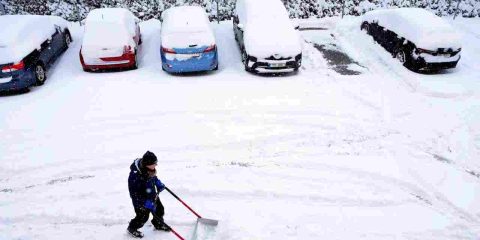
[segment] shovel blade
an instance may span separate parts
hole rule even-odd
[[[210,219],[203,218],[199,218],[198,220],[197,218],[197,223],[199,224],[203,224],[207,225],[216,226],[218,225],[218,220]]]
[[[218,224],[218,220],[199,218],[197,221],[192,238],[192,240],[215,240],[215,235],[216,227]]]

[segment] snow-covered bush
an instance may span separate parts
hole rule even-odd
[[[173,6],[190,5],[196,5],[204,7],[208,14],[211,20],[217,19],[217,1],[218,1],[218,18],[221,20],[230,19],[235,5],[235,0],[35,0],[0,0],[4,7],[7,14],[25,14],[56,15],[61,16],[71,21],[76,21],[84,19],[90,10],[101,7],[124,7],[130,9],[135,15],[144,20],[154,18],[158,18],[164,10]],[[360,15],[371,10],[381,8],[410,7],[418,7],[427,9],[440,16],[446,16],[458,14],[458,16],[469,17],[480,17],[480,0],[282,0],[292,18],[301,18],[334,16],[343,14],[348,15]]]

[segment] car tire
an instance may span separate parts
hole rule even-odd
[[[68,33],[65,33],[65,44],[66,48],[70,48],[69,47],[72,41],[70,33],[66,32]]]
[[[44,63],[37,63],[34,68],[35,80],[35,84],[36,86],[40,86],[44,84],[47,78],[47,73],[45,68],[43,64]]]
[[[251,72],[251,68],[248,65],[248,53],[247,55],[246,51],[242,51],[242,62],[244,65],[245,71],[250,72]]]
[[[135,52],[135,56],[134,63],[132,67],[132,70],[138,69],[138,63],[137,52]]]
[[[368,34],[370,34],[370,27],[368,23],[367,22],[363,22],[361,25],[360,29],[364,31]]]
[[[415,63],[412,59],[408,51],[408,50],[401,48],[403,49],[397,49],[395,52],[395,58],[405,67],[415,72],[418,71],[418,68]]]
[[[141,38],[140,36],[138,45],[142,45],[143,41],[142,40],[142,36]]]
[[[406,64],[407,66],[407,55],[404,49],[397,49],[395,53],[395,58],[401,63],[405,66]]]

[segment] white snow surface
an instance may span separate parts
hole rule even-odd
[[[2,15],[0,18],[0,25],[2,26],[0,29],[0,64],[15,63],[19,62],[30,53],[36,49],[41,49],[41,44],[52,36],[56,32],[55,25],[65,28],[67,24],[65,20],[59,17],[49,16],[27,15]]]
[[[291,20],[289,19],[287,10],[280,0],[238,0],[236,4],[236,12],[241,22],[244,26],[244,42],[247,53],[258,58],[267,58],[273,55],[277,54],[282,57],[294,57],[302,52],[301,38],[297,31],[295,30]]]
[[[480,234],[480,92],[480,19],[447,20],[464,35],[465,45],[458,68],[435,74],[417,74],[406,69],[359,29],[360,16],[305,21],[309,25],[328,29],[321,31],[303,31],[304,64],[298,74],[272,77],[257,76],[245,72],[232,31],[232,21],[213,25],[219,52],[219,71],[204,74],[170,75],[162,71],[158,47],[160,43],[160,21],[142,22],[143,40],[139,57],[139,70],[90,74],[82,71],[77,57],[84,30],[78,25],[70,26],[74,40],[70,49],[50,68],[47,83],[24,94],[0,97],[0,239],[113,239],[130,239],[125,230],[134,213],[128,193],[127,181],[130,164],[147,150],[155,152],[159,159],[158,175],[161,180],[203,217],[219,220],[216,235],[217,240],[362,239],[401,239],[446,240],[477,239]],[[166,209],[165,221],[188,240],[191,236],[197,219],[165,191],[159,195]],[[335,44],[357,62],[360,75],[344,76],[334,71],[314,44]],[[149,221],[142,229],[146,239],[176,240],[174,234],[154,231]]]
[[[96,59],[102,57],[113,57],[122,55],[124,46],[131,46],[133,49],[136,45],[133,39],[136,33],[135,26],[136,17],[131,12],[126,9],[120,8],[104,8],[92,10],[86,18],[84,36],[82,42],[82,53],[85,59]]]
[[[204,9],[197,6],[182,6],[171,8],[165,11],[162,16],[161,41],[162,41],[161,46],[168,48],[187,48],[191,45],[208,46],[215,44],[215,37],[211,28],[209,20]]]
[[[461,36],[448,22],[427,10],[419,8],[397,8],[395,9],[386,9],[374,10],[366,13],[363,17],[364,21],[372,22],[375,21],[380,25],[415,43],[418,47],[431,50],[435,50],[439,48],[451,48],[455,50],[462,47]]]

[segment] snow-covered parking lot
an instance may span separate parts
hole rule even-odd
[[[449,20],[463,36],[462,58],[457,68],[434,74],[413,73],[405,68],[360,29],[360,18],[346,17],[303,21],[303,65],[298,74],[272,77],[254,75],[244,71],[230,22],[213,23],[219,52],[219,71],[204,74],[170,75],[162,72],[159,53],[160,22],[152,20],[141,24],[143,39],[138,70],[119,72],[83,73],[78,57],[83,30],[77,25],[70,26],[74,39],[71,47],[52,67],[45,85],[32,89],[29,93],[0,97],[0,239],[129,239],[125,229],[134,214],[127,188],[129,165],[147,150],[155,152],[159,158],[159,178],[202,215],[220,221],[216,235],[218,240],[357,239],[480,239],[480,18]],[[160,195],[166,209],[165,220],[188,240],[195,224],[195,217],[165,191]],[[333,49],[349,56],[354,63],[345,66],[358,75],[342,75],[319,49],[323,44],[323,49]],[[148,222],[143,229],[146,239],[177,239],[172,233],[154,232]]]

